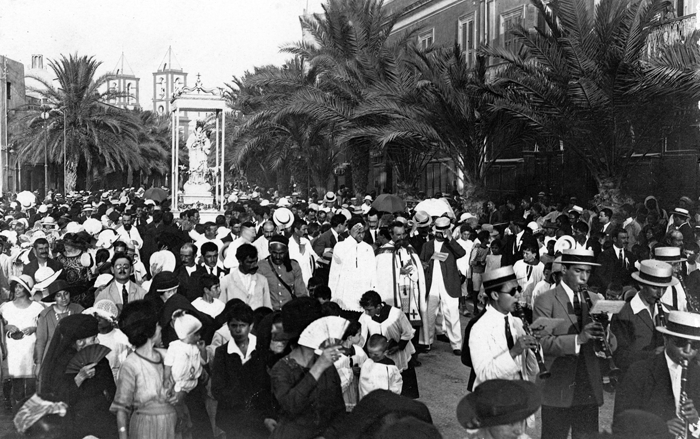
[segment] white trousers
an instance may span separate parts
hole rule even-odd
[[[462,333],[460,320],[459,303],[459,298],[452,298],[447,292],[441,281],[438,285],[432,284],[428,299],[428,307],[427,312],[428,316],[427,327],[427,333],[424,331],[422,344],[432,344],[435,336],[435,328],[438,311],[442,313],[443,321],[442,326],[445,330],[446,335],[449,337],[451,346],[453,350],[462,349]]]

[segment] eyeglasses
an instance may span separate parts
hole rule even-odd
[[[509,294],[510,296],[514,296],[518,293],[522,292],[522,288],[519,286],[517,286],[508,291],[499,291],[499,293],[504,294]]]
[[[675,337],[672,339],[672,343],[678,348],[684,348],[689,345],[692,350],[700,350],[700,341],[689,340],[684,338],[679,337]]]

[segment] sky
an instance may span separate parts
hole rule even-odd
[[[310,12],[320,12],[322,0],[202,0],[196,1],[166,0],[0,0],[0,54],[25,64],[25,70],[30,67],[32,54],[42,54],[45,61],[74,53],[92,56],[103,63],[98,73],[103,74],[116,68],[122,53],[136,76],[140,78],[140,104],[145,109],[152,109],[153,73],[164,58],[170,45],[177,60],[188,75],[188,86],[192,86],[199,72],[204,88],[223,87],[225,83],[230,83],[233,75],[239,76],[256,66],[271,64],[280,65],[291,56],[279,51],[280,46],[301,41],[301,30],[298,18],[307,7]]]

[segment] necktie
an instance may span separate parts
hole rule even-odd
[[[505,319],[505,331],[508,349],[508,350],[512,349],[514,345],[514,341],[509,323],[508,317],[506,314]]]
[[[574,290],[573,295],[573,302],[574,312],[577,318],[577,322],[580,326],[582,319],[582,310],[578,292]]]
[[[529,282],[532,272],[532,266],[530,265],[528,265],[526,270],[527,272],[527,279]]]
[[[122,297],[123,305],[126,305],[128,302],[128,292],[124,284],[122,287]]]
[[[622,268],[625,269],[626,269],[626,266],[624,258],[623,249],[620,249],[619,254],[620,263]]]

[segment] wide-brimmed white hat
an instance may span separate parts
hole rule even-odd
[[[116,305],[113,301],[105,299],[97,301],[93,306],[82,311],[82,314],[91,315],[96,315],[108,320],[112,321],[116,320],[118,313],[118,309]]]
[[[329,203],[333,203],[335,202],[337,198],[335,194],[332,192],[330,191],[325,194],[323,201]]]
[[[488,290],[505,284],[511,281],[517,281],[517,279],[512,266],[505,266],[485,272],[482,276],[482,282],[484,289]]]
[[[657,330],[662,333],[678,337],[693,340],[700,340],[700,314],[680,311],[672,311],[668,313],[665,327],[661,326],[656,327]]]
[[[86,232],[93,237],[100,233],[102,229],[102,223],[97,219],[93,218],[89,218],[84,221],[83,226]]]
[[[599,266],[601,265],[595,262],[595,258],[593,250],[578,248],[571,248],[573,249],[563,250],[562,255],[561,265],[578,265]]]
[[[658,247],[654,248],[654,259],[660,261],[668,263],[683,262],[688,260],[681,255],[681,249],[678,247],[665,246],[667,247]]]
[[[415,226],[419,228],[422,227],[428,227],[431,225],[432,219],[429,214],[423,211],[416,211],[413,217],[414,223],[415,221]]]
[[[291,203],[288,198],[284,197],[278,200],[277,205],[279,207],[287,207],[291,206]]]
[[[24,275],[16,276],[11,276],[9,280],[10,282],[15,281],[23,287],[27,292],[31,292],[34,286],[34,280],[29,275],[23,274]]]
[[[273,222],[279,227],[283,229],[290,228],[294,222],[294,216],[290,210],[284,207],[276,209],[273,215]]]
[[[62,273],[62,269],[55,271],[48,266],[46,267],[41,267],[35,272],[34,277],[35,283],[33,289],[36,291],[40,291],[45,289],[59,277]]]
[[[679,282],[677,278],[673,277],[673,269],[671,265],[665,262],[658,260],[645,260],[640,262],[639,267],[639,271],[631,274],[632,278],[643,284],[660,287],[665,287],[675,285]]]

